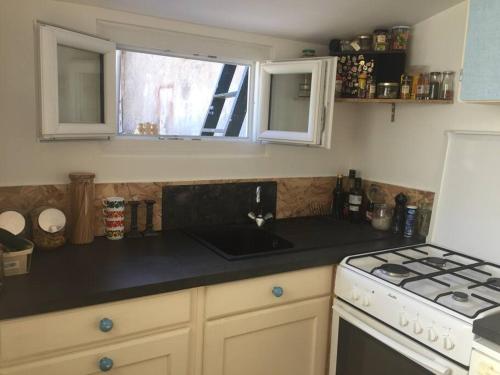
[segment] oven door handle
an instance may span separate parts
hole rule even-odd
[[[391,338],[382,334],[378,331],[359,319],[355,317],[338,305],[334,305],[333,310],[337,312],[341,317],[389,347],[396,351],[435,374],[442,375],[451,375],[452,371],[451,369],[438,363],[427,357],[410,349]]]

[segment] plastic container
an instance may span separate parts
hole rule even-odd
[[[25,250],[8,252],[3,251],[3,268],[4,276],[11,276],[16,275],[25,274],[30,272],[31,260],[34,245],[30,240],[31,247]]]
[[[388,82],[382,82],[377,84],[377,98],[384,99],[397,99],[398,97],[399,89],[399,85],[398,83]]]
[[[407,49],[410,32],[410,27],[408,26],[394,26],[393,28],[392,26],[391,48],[393,50],[398,50],[402,51]]]

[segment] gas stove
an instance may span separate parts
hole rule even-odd
[[[343,260],[337,271],[335,293],[337,297],[389,326],[464,366],[468,366],[473,343],[472,323],[476,318],[500,311],[500,266],[473,257],[428,244],[352,256]]]
[[[431,245],[399,249],[372,254],[350,257],[346,263],[355,268],[424,298],[430,302],[444,307],[467,318],[475,318],[482,313],[500,306],[500,267],[484,261]]]

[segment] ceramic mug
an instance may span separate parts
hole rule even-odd
[[[106,237],[111,240],[118,240],[124,238],[124,231],[125,227],[124,223],[125,211],[125,199],[121,197],[109,197],[102,200],[103,207],[103,213]]]

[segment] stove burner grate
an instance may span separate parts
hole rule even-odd
[[[496,277],[492,277],[487,279],[487,284],[496,288],[500,289],[500,278]]]
[[[379,267],[382,273],[388,276],[393,277],[401,277],[399,278],[408,277],[410,274],[410,270],[406,267],[402,265],[390,263],[385,263]]]
[[[424,259],[425,263],[430,264],[428,265],[434,266],[439,268],[443,268],[446,266],[447,262],[447,260],[443,258],[437,257],[429,257]]]

